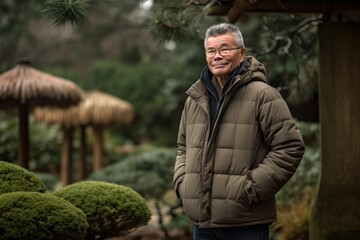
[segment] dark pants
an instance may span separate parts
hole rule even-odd
[[[218,228],[200,228],[195,224],[193,239],[196,240],[269,240],[269,224],[259,224],[261,225],[256,225],[240,227]]]

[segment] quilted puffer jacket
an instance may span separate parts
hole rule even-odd
[[[241,74],[234,77],[233,82],[226,93],[218,111],[213,126],[210,122],[209,93],[202,80],[198,80],[187,91],[188,97],[185,104],[180,123],[178,137],[178,150],[175,164],[173,181],[175,190],[182,202],[185,213],[191,220],[201,228],[212,227],[232,227],[266,223],[270,223],[276,220],[276,208],[275,195],[291,177],[294,173],[300,162],[304,153],[304,143],[299,130],[294,121],[286,103],[277,90],[267,84],[264,66],[253,57],[247,57],[245,69]]]

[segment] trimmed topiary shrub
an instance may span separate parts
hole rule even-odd
[[[65,200],[52,194],[33,192],[13,192],[0,195],[0,240],[13,240],[17,239],[36,240],[80,240],[84,239],[88,225],[85,213]]]
[[[162,148],[146,148],[129,156],[124,159],[95,172],[88,177],[88,180],[102,181],[109,182],[129,187],[139,193],[147,199],[151,199],[154,204],[157,216],[158,223],[163,231],[166,239],[169,237],[168,229],[173,228],[177,225],[177,229],[184,227],[185,231],[188,231],[188,225],[192,225],[188,222],[178,226],[178,219],[188,219],[182,215],[181,217],[183,211],[181,207],[181,203],[177,198],[173,188],[172,180],[174,168],[174,161],[176,157],[176,148]],[[167,224],[169,220],[171,224]]]
[[[87,216],[87,220],[89,224],[89,228],[86,235],[86,240],[99,239],[103,239],[125,235],[131,230],[143,225],[147,224],[151,216],[151,212],[145,201],[145,199],[131,188],[115,184],[98,181],[84,181],[71,184],[56,191],[52,194],[63,198],[84,211]]]
[[[15,164],[3,161],[0,161],[0,194],[20,191],[23,192],[39,192],[43,193],[48,190],[44,184],[36,174],[30,171]]]

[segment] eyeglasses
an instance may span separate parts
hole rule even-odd
[[[226,47],[222,47],[224,48],[216,49],[209,49],[205,50],[206,56],[211,57],[215,56],[217,51],[219,51],[219,52],[222,56],[226,56],[231,54],[231,50],[242,49],[242,47],[232,48]]]

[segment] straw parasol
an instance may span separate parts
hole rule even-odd
[[[84,98],[78,105],[64,109],[49,107],[39,107],[34,110],[34,115],[37,120],[52,124],[53,123],[58,123],[65,127],[77,127],[81,125],[100,125],[105,126],[113,123],[121,125],[130,123],[133,119],[133,110],[131,105],[129,102],[100,91],[94,90],[92,91],[84,92]]]
[[[124,125],[128,124],[132,121],[134,116],[131,104],[126,101],[96,90],[85,93],[83,101],[78,105],[64,110],[57,108],[44,107],[35,109],[34,114],[36,120],[45,122],[50,124],[57,123],[61,125],[65,132],[64,145],[62,155],[62,182],[65,186],[69,181],[69,175],[70,155],[67,151],[71,148],[71,128],[80,127],[81,131],[81,136],[80,179],[85,176],[85,126],[91,126],[94,132],[93,155],[93,170],[96,171],[101,169],[103,163],[102,159],[103,151],[103,131],[106,126],[112,123],[120,125]]]
[[[15,67],[1,74],[0,75],[0,108],[6,108],[4,109],[18,107],[19,111],[19,164],[25,168],[28,168],[29,156],[29,127],[28,116],[30,111],[37,106],[56,106],[61,108],[65,108],[79,103],[82,98],[82,90],[72,82],[52,75],[41,71],[31,67],[27,61],[23,61],[18,63]]]

